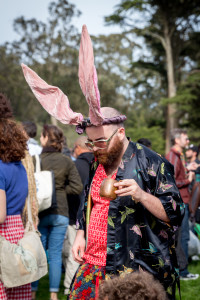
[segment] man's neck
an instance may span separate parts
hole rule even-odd
[[[183,149],[180,145],[176,144],[172,147],[175,149],[175,150],[181,153],[183,152]]]

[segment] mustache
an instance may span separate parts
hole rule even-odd
[[[98,151],[94,151],[93,153],[95,157],[100,157],[98,156],[102,157],[105,156],[106,158],[107,154],[108,153],[101,153],[97,150]]]

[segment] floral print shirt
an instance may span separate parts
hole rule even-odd
[[[171,222],[167,223],[157,218],[146,209],[140,202],[136,204],[130,196],[118,197],[110,202],[108,214],[107,231],[107,247],[106,270],[107,277],[124,272],[131,272],[138,269],[150,272],[163,284],[167,292],[169,299],[175,299],[175,285],[178,278],[178,269],[175,251],[175,232],[181,224],[182,219],[184,215],[184,205],[174,179],[174,171],[173,167],[167,160],[148,148],[144,146],[130,142],[124,154],[116,176],[116,180],[130,179],[134,179],[143,190],[159,198]],[[89,181],[85,188],[85,192],[82,196],[81,203],[79,208],[77,224],[79,229],[86,229],[85,218],[87,203],[87,199],[91,182],[97,168],[99,162],[95,161],[92,166]]]

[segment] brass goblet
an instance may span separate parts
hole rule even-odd
[[[108,199],[112,200],[116,199],[117,195],[116,196],[115,192],[117,189],[118,188],[114,186],[114,182],[115,183],[118,181],[111,178],[105,178],[102,182],[100,188],[100,196],[103,197],[110,198]]]

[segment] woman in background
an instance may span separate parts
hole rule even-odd
[[[38,228],[41,234],[41,239],[45,250],[48,250],[49,273],[50,289],[50,300],[57,300],[57,294],[59,289],[62,267],[62,249],[65,235],[69,222],[67,194],[80,194],[82,190],[82,183],[75,165],[69,157],[61,153],[64,139],[62,130],[53,125],[44,125],[41,135],[40,140],[43,149],[40,156],[41,160],[41,170],[46,170],[53,171],[55,180],[56,200],[57,205],[43,211],[39,215],[39,224]],[[33,283],[32,284],[32,299],[35,299],[38,286],[38,281]]]
[[[25,155],[27,139],[23,133],[23,129],[12,119],[12,113],[8,99],[2,94],[0,94],[0,235],[5,237],[9,241],[16,244],[24,236],[24,229],[21,216],[25,203],[26,198],[28,194],[28,184],[26,171],[21,162]],[[0,300],[31,300],[31,285],[29,284],[13,288],[6,288],[0,280]]]

